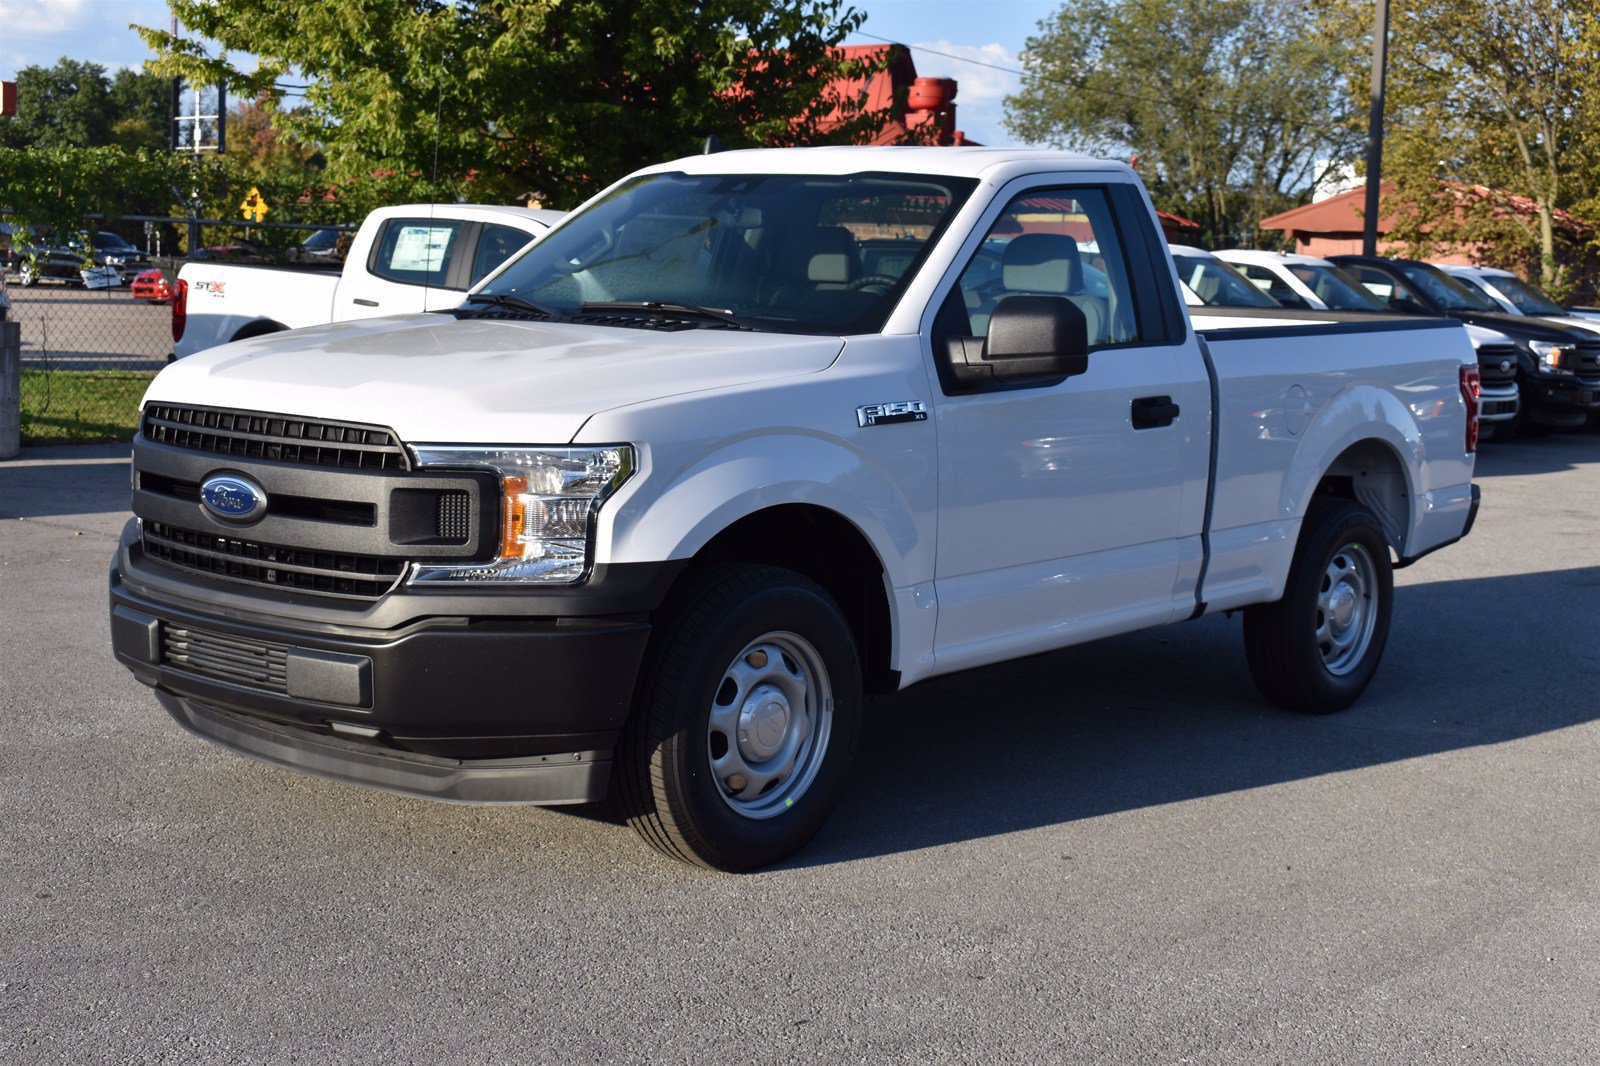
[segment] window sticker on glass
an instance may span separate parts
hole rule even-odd
[[[435,269],[443,261],[455,232],[455,227],[403,226],[397,238],[389,265],[391,270],[422,271],[427,272]]]

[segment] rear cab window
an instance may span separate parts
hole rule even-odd
[[[444,288],[463,288],[448,283],[460,240],[463,223],[457,220],[420,218],[395,218],[386,221],[374,245],[368,264],[369,271],[375,276],[399,283]]]

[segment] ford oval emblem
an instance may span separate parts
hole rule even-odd
[[[212,516],[231,521],[245,521],[261,517],[267,508],[267,497],[263,489],[250,480],[239,475],[219,474],[206,479],[201,485],[200,494],[202,505]]]

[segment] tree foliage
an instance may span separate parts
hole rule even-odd
[[[1447,243],[1475,248],[1482,259],[1522,269],[1554,290],[1567,290],[1575,280],[1581,244],[1593,238],[1600,219],[1600,6],[1581,0],[1411,0],[1395,9],[1391,33],[1384,176],[1397,183],[1394,236],[1423,256]],[[1588,216],[1588,233],[1561,224],[1564,210]],[[1365,73],[1351,70],[1351,79],[1364,95]],[[1517,206],[1514,196],[1532,201],[1533,210]]]
[[[1321,5],[1292,0],[1077,0],[1062,7],[1027,43],[1024,59],[1029,75],[1021,91],[1007,100],[1007,129],[1022,138],[1099,155],[1134,157],[1158,204],[1196,218],[1212,241],[1254,244],[1259,219],[1293,204],[1317,177],[1317,162],[1343,158],[1356,143],[1341,75],[1354,42],[1346,22]]]
[[[384,166],[403,174],[438,172],[474,184],[478,198],[519,198],[532,194],[567,207],[637,166],[697,150],[704,136],[715,135],[729,146],[853,139],[873,118],[858,112],[853,123],[830,129],[827,84],[850,69],[833,49],[863,18],[840,0],[641,0],[472,0],[455,5],[436,0],[173,0],[172,8],[189,32],[260,60],[251,72],[210,56],[198,39],[141,27],[141,35],[161,54],[160,69],[207,83],[225,82],[237,97],[277,99],[285,79],[303,78],[305,107],[280,114],[284,125],[306,143],[324,144],[331,176],[350,179]]]

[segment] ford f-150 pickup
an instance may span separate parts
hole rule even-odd
[[[715,868],[743,870],[785,859],[817,832],[842,792],[871,693],[1111,635],[1241,609],[1249,670],[1267,701],[1318,714],[1347,707],[1372,681],[1389,634],[1394,569],[1467,535],[1476,512],[1477,363],[1464,330],[1451,319],[1185,309],[1151,202],[1128,166],[1045,151],[972,148],[819,148],[715,153],[649,167],[612,185],[448,311],[307,328],[227,345],[169,365],[147,391],[134,450],[133,510],[109,576],[114,653],[187,730],[254,759],[344,782],[458,802],[568,804],[614,798],[645,839],[667,854]]]

